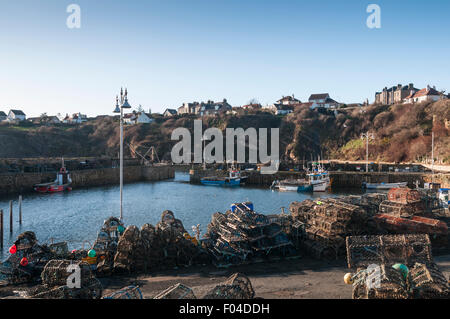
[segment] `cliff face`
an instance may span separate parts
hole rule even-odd
[[[281,117],[262,112],[246,115],[211,117],[202,120],[203,130],[212,127],[216,127],[222,130],[226,128],[280,128],[280,152],[283,159],[299,160],[319,157],[350,160],[360,160],[365,158],[365,143],[360,137],[363,132],[374,132],[375,139],[370,141],[369,151],[371,160],[400,161],[411,161],[423,159],[431,154],[431,130],[435,135],[435,158],[450,164],[450,127],[445,127],[445,120],[450,121],[450,100],[431,103],[425,103],[413,105],[369,106],[365,108],[341,109],[336,111],[320,110],[312,110],[300,107],[287,116]],[[103,156],[115,156],[118,151],[119,130],[117,121],[112,118],[101,118],[76,126],[34,126],[30,125],[14,126],[0,125],[0,158],[15,157]],[[145,152],[145,147],[154,146],[161,159],[170,159],[170,152],[175,142],[170,140],[171,132],[178,127],[186,127],[192,132],[195,117],[187,116],[167,119],[161,117],[151,124],[142,124],[125,127],[125,143],[133,148]],[[129,155],[129,146],[124,148]]]

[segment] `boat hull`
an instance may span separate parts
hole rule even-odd
[[[407,186],[407,182],[402,182],[400,183],[388,183],[384,184],[384,183],[379,184],[365,183],[364,185],[366,189],[375,189],[384,190],[388,190],[392,188],[406,187]]]
[[[71,184],[59,185],[55,184],[53,185],[37,186],[36,185],[34,189],[36,192],[43,193],[54,193],[66,191],[71,191],[72,189],[70,185]]]
[[[239,186],[241,185],[241,181],[240,179],[224,180],[216,180],[202,179],[201,182],[201,184],[209,186]]]
[[[329,185],[327,184],[329,183],[324,182],[323,183],[319,183],[315,184],[312,185],[314,193],[315,192],[325,192],[327,189]]]
[[[312,192],[313,190],[313,189],[312,185],[299,185],[301,186],[293,185],[280,185],[279,187],[278,185],[278,190],[282,192]]]

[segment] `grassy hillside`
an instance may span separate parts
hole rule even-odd
[[[368,131],[373,132],[376,138],[370,142],[370,156],[371,160],[396,161],[415,161],[423,159],[431,154],[431,130],[435,132],[435,157],[450,164],[450,130],[445,127],[445,119],[450,120],[450,101],[441,101],[434,103],[425,103],[414,105],[370,106],[366,108],[341,109],[336,112],[323,109],[312,110],[300,107],[287,116],[281,117],[262,112],[250,115],[230,115],[219,117],[210,117],[203,119],[203,128],[216,127],[221,129],[242,127],[269,128],[275,127],[280,128],[280,150],[283,160],[300,160],[321,155],[325,158],[336,158],[350,160],[360,160],[365,158],[365,143],[360,138],[361,133]],[[111,156],[117,155],[119,135],[118,120],[111,118],[101,118],[76,126],[35,126],[28,124],[17,126],[0,125],[0,157],[6,157]],[[186,127],[192,131],[195,117],[185,116],[167,119],[160,117],[153,123],[125,126],[125,143],[140,147],[155,146],[160,158],[170,159],[170,151],[175,142],[170,140],[171,132],[178,127]],[[129,153],[128,146],[125,151]]]

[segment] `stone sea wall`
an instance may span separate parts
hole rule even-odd
[[[0,196],[32,192],[35,184],[53,181],[56,177],[56,173],[15,173],[11,174],[0,174]],[[102,169],[91,169],[71,171],[72,187],[75,188],[99,186],[119,184],[119,175],[120,173],[118,168],[106,168]],[[124,168],[124,183],[144,181],[155,181],[174,178],[174,168],[170,166],[131,166]]]
[[[415,187],[417,180],[421,188],[425,182],[431,182],[432,173],[420,172],[371,172],[367,173],[363,172],[358,172],[330,171],[330,177],[332,180],[332,187],[341,188],[358,188],[362,187],[363,182],[374,183],[384,183],[407,182],[409,187]],[[300,179],[305,178],[305,174],[301,172],[294,172],[280,171],[275,174],[263,175],[256,171],[245,172],[248,177],[246,184],[253,185],[270,186],[274,180],[293,179]],[[190,170],[190,183],[199,183],[202,177],[218,175],[218,172],[213,170]],[[450,174],[435,174],[434,178],[434,182],[441,183],[442,187],[450,187]]]

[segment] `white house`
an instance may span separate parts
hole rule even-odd
[[[164,117],[170,117],[176,115],[177,115],[177,110],[173,109],[166,109],[163,114]]]
[[[87,121],[87,115],[79,113],[75,113],[69,118],[68,122],[71,124],[80,124]]]
[[[7,121],[12,122],[17,122],[24,121],[26,120],[26,116],[24,112],[20,110],[10,110],[7,117]]]
[[[151,114],[143,112],[140,112],[136,114],[135,118],[135,122],[136,124],[143,123],[151,123],[155,120],[151,117]]]
[[[275,103],[275,104],[269,106],[263,107],[264,109],[269,110],[275,114],[278,115],[285,115],[293,112],[294,107],[290,105],[283,104],[279,104]]]
[[[335,108],[339,107],[340,103],[337,102],[331,98],[330,97],[328,93],[325,93],[321,94],[312,94],[309,99],[309,102],[312,103],[311,109],[312,108],[320,107],[329,108]]]
[[[7,114],[5,112],[1,111],[0,112],[0,122],[6,121],[7,119]]]
[[[151,114],[143,112],[131,112],[133,113],[128,113],[123,115],[123,119],[125,124],[129,124],[131,125],[143,123],[151,123],[155,120],[151,117]]]
[[[301,103],[301,101],[295,98],[293,93],[292,96],[283,96],[282,99],[281,99],[276,102],[277,104],[290,105],[295,105]]]
[[[446,99],[446,96],[435,89],[435,87],[431,88],[428,84],[427,88],[425,88],[419,91],[415,92],[411,92],[411,94],[404,99],[404,103],[418,103],[426,101],[437,101],[442,99]]]
[[[135,124],[136,122],[136,113],[132,112],[134,113],[128,113],[123,115],[123,120],[124,124]]]

